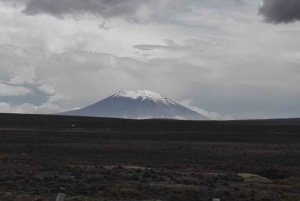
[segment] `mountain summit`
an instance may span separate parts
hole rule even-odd
[[[142,119],[159,118],[197,120],[207,120],[206,117],[179,104],[172,100],[159,94],[146,90],[138,90],[134,91],[121,91],[115,94],[96,103],[81,109],[62,113],[62,115],[86,116],[97,117],[129,118],[130,119]]]
[[[153,92],[146,90],[138,90],[134,91],[122,91],[110,97],[117,98],[128,98],[136,100],[140,100],[145,101],[143,100],[148,100],[152,101],[156,103],[162,103],[167,105],[171,104],[176,105],[176,103],[170,99],[163,96],[154,92]]]

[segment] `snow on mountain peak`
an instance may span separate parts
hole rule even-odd
[[[175,105],[178,103],[176,103],[170,99],[154,92],[147,90],[137,90],[133,91],[121,91],[111,97],[115,98],[119,98],[120,97],[133,99],[137,100],[135,99],[147,100],[145,99],[151,100],[157,103],[171,104]]]

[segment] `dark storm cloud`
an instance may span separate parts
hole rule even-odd
[[[286,23],[293,22],[299,20],[300,20],[300,0],[263,0],[263,4],[261,8],[259,9],[259,13],[263,15],[265,17],[265,21],[273,23]]]
[[[23,12],[28,15],[35,15],[45,13],[50,14],[57,17],[63,17],[66,15],[74,15],[86,13],[90,13],[95,14],[101,16],[105,18],[110,18],[120,16],[124,16],[129,15],[136,12],[136,10],[146,1],[142,0],[137,1],[133,0],[27,0],[26,7]]]

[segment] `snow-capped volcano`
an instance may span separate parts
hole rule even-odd
[[[101,117],[127,118],[134,119],[162,118],[184,119],[191,120],[207,120],[206,117],[179,104],[172,100],[159,94],[146,90],[138,90],[134,91],[121,91],[115,94],[96,103],[81,109],[62,113],[64,115],[84,116]]]
[[[169,105],[169,104],[176,105],[176,102],[172,101],[172,100],[154,92],[153,92],[146,90],[137,90],[135,91],[121,91],[116,94],[112,96],[110,96],[114,98],[119,97],[128,98],[137,100],[138,99],[142,100],[146,100],[146,99],[154,101],[156,103],[163,103]]]

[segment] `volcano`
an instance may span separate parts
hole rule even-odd
[[[137,90],[135,91],[121,91],[96,103],[81,109],[61,113],[61,115],[83,116],[98,117],[124,118],[133,119],[174,119],[197,120],[208,120],[208,118],[196,112],[191,110],[168,98],[157,93],[146,90]]]

